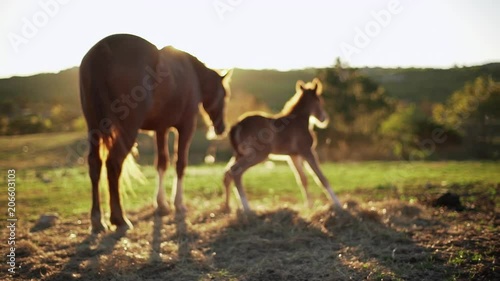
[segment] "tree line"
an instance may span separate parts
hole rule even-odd
[[[334,67],[320,70],[318,73],[325,85],[324,96],[327,109],[331,116],[331,122],[325,131],[319,131],[319,145],[328,159],[396,159],[413,160],[451,158],[461,159],[468,158],[480,158],[499,159],[500,153],[500,84],[486,74],[464,83],[462,88],[452,93],[446,101],[430,103],[425,99],[420,102],[410,102],[394,98],[379,84],[361,73],[359,69],[347,67],[338,60]]]
[[[404,159],[410,160],[433,159],[499,158],[500,133],[500,102],[498,80],[500,76],[500,64],[493,64],[476,67],[443,70],[359,68],[352,68],[338,60],[334,66],[322,69],[309,69],[284,72],[269,70],[236,70],[231,85],[233,94],[228,109],[228,121],[233,124],[240,114],[247,111],[262,110],[270,113],[277,112],[292,95],[296,80],[310,81],[314,77],[319,77],[324,85],[325,106],[331,117],[331,122],[325,130],[318,130],[318,144],[322,157],[329,160]],[[78,92],[78,69],[74,68],[57,74],[46,74],[20,78],[0,79],[0,135],[30,134],[44,132],[85,131],[85,123],[81,113]]]

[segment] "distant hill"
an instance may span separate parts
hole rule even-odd
[[[42,113],[50,108],[53,104],[62,104],[68,108],[73,112],[81,112],[79,101],[78,80],[78,68],[74,67],[55,74],[44,73],[26,77],[13,77],[5,79],[0,79],[0,104],[2,109],[9,106],[9,110],[29,109],[34,112]],[[10,104],[15,104],[17,108],[12,109]]]
[[[458,67],[447,69],[439,69],[399,68],[388,69],[382,68],[365,68],[361,69],[361,73],[371,78],[383,86],[391,96],[400,99],[413,102],[417,102],[425,100],[432,102],[444,102],[453,92],[462,88],[466,82],[471,81],[477,77],[483,75],[491,75],[495,81],[500,81],[500,63],[492,63],[479,66],[465,67]]]
[[[310,81],[316,76],[318,69],[313,69],[293,70],[284,72],[275,70],[257,70],[235,69],[231,82],[231,92],[236,93],[241,92],[255,96],[260,101],[265,103],[274,111],[279,111],[283,106],[285,102],[292,97],[295,92],[295,85],[297,80]]]
[[[5,79],[0,79],[0,98],[4,99],[23,100],[34,102],[44,102],[48,100],[52,101],[69,102],[75,102],[75,93],[78,93],[78,67],[74,67],[55,74],[44,73],[26,77],[13,77]]]
[[[480,75],[491,75],[495,80],[500,81],[500,62],[479,66],[444,69],[388,68],[360,68],[361,73],[371,78],[382,85],[392,97],[413,102],[425,100],[433,102],[443,102],[454,91],[462,88],[465,82],[470,81]],[[0,80],[0,110],[5,111],[5,104],[14,104],[19,107],[28,108],[35,112],[42,112],[54,104],[61,104],[74,111],[80,111],[78,88],[78,68],[74,67],[55,74],[42,74],[26,77],[13,77]],[[310,80],[317,75],[319,69],[308,69],[287,71],[235,69],[231,85],[233,93],[243,93],[253,95],[259,100],[266,103],[274,111],[278,111],[294,92],[295,82],[300,79],[306,81]]]

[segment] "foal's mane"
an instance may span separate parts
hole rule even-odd
[[[285,104],[279,115],[287,115],[291,113],[295,108],[299,102],[303,94],[303,91],[298,87],[297,86],[296,92]],[[308,89],[314,89],[314,84],[311,82],[307,82],[303,87],[303,88]]]

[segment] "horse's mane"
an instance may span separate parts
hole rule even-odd
[[[209,68],[202,62],[196,57],[186,52],[184,52],[188,58],[191,62],[196,71],[196,72],[201,73],[208,70],[212,70]]]
[[[217,76],[223,75],[227,79],[222,79],[222,83],[224,87],[226,90],[226,95],[229,96],[231,95],[230,90],[229,84],[231,80],[230,76],[229,74],[229,78],[226,76],[228,72],[226,71],[227,72],[218,73],[221,71],[217,71],[208,67],[196,57],[186,52],[183,52],[188,58],[191,62],[200,79],[206,79],[202,77],[207,77],[206,74],[208,72],[212,72],[216,74],[217,74]]]
[[[196,57],[189,53],[175,48],[175,47],[171,46],[167,46],[163,48],[167,50],[168,50],[169,53],[174,54],[179,57],[183,57],[187,59],[192,65],[197,73],[203,73],[203,72],[211,69],[207,67],[207,66]]]
[[[279,115],[287,115],[291,113],[295,108],[299,102],[302,96],[303,92],[300,88],[297,87],[296,92],[285,104]],[[311,82],[307,82],[303,87],[306,89],[313,89],[315,85]]]

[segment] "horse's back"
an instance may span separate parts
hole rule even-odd
[[[114,34],[102,39],[93,46],[87,53],[81,62],[88,60],[92,60],[106,57],[108,62],[123,65],[130,65],[135,66],[135,63],[143,61],[144,62],[153,57],[158,57],[158,49],[153,44],[142,38],[131,34]]]
[[[242,147],[253,147],[255,151],[266,154],[270,153],[278,155],[282,155],[299,154],[301,150],[308,149],[313,146],[314,140],[313,133],[307,127],[299,126],[294,121],[294,116],[269,115],[265,113],[253,112],[243,115],[240,119],[231,129],[229,133],[231,144],[236,154],[242,155],[246,152],[240,151]]]
[[[273,119],[270,117],[262,113],[250,113],[243,116],[240,119],[237,124],[236,124],[230,129],[235,131],[238,127],[240,131],[245,132],[245,134],[251,134],[257,130],[264,128],[266,128],[270,126]]]
[[[143,85],[143,81],[149,70],[154,70],[158,61],[158,50],[154,45],[142,38],[127,34],[115,34],[107,37],[95,44],[83,58],[80,68],[80,92],[83,110],[88,122],[92,123],[90,127],[95,127],[100,119],[109,118],[117,122],[124,119],[135,120],[145,114],[147,99],[142,100],[135,105],[125,104],[124,98],[130,99],[134,88]],[[128,110],[122,106],[129,106]]]
[[[157,72],[153,80],[155,84],[154,89],[152,105],[147,115],[141,128],[148,130],[160,130],[175,126],[187,122],[195,117],[198,112],[198,105],[201,99],[201,95],[198,77],[191,61],[190,55],[171,46],[167,46],[159,50],[158,63],[156,67]]]
[[[83,58],[80,71],[81,75],[88,75],[93,81],[104,80],[110,87],[121,85],[132,87],[142,85],[142,80],[146,72],[146,68],[155,69],[158,59],[158,50],[154,45],[142,38],[133,35],[125,34],[115,34],[107,37],[95,44]]]
[[[246,153],[240,151],[241,144],[250,144],[254,142],[259,139],[259,134],[263,134],[264,131],[268,131],[272,130],[272,121],[273,119],[263,113],[259,112],[250,112],[242,116],[241,116],[239,121],[231,127],[229,134],[230,141],[232,146],[235,153],[241,155]]]

